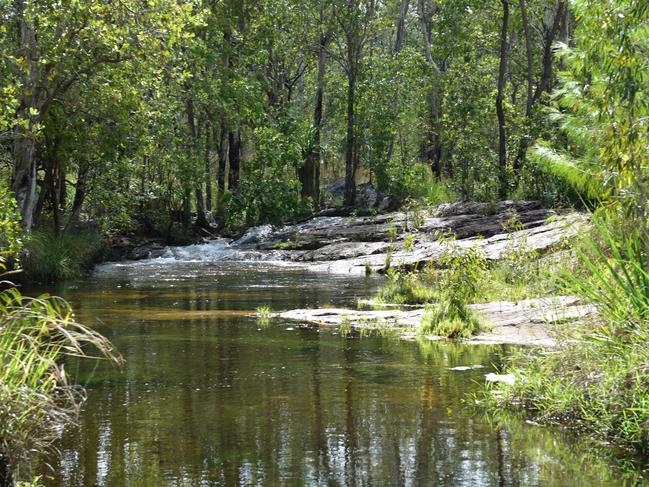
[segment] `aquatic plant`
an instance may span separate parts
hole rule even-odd
[[[272,309],[268,306],[264,306],[257,307],[256,314],[257,312],[258,324],[263,328],[267,328],[270,324],[270,319],[272,315]]]

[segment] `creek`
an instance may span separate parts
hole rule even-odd
[[[80,322],[92,325],[112,341],[127,361],[122,371],[98,361],[71,362],[66,371],[87,389],[88,398],[77,427],[64,432],[52,470],[43,468],[46,486],[342,485],[539,486],[620,485],[620,469],[568,435],[515,420],[493,423],[471,410],[464,399],[484,389],[484,374],[496,371],[512,347],[424,341],[406,341],[384,336],[342,336],[334,329],[317,328],[275,318],[264,324],[250,314],[263,305],[275,310],[323,306],[350,307],[374,291],[382,277],[324,274],[297,267],[261,262],[207,261],[176,253],[159,259],[101,265],[89,279],[52,290],[70,301]]]

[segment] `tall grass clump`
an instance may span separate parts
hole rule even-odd
[[[120,363],[121,359],[104,337],[74,321],[71,310],[63,300],[51,297],[33,298],[24,297],[15,287],[0,292],[0,484],[11,485],[14,480],[31,479],[31,468],[38,457],[52,451],[52,446],[63,428],[74,423],[84,398],[84,390],[72,384],[65,372],[63,359],[70,356],[79,357],[99,356]]]
[[[88,232],[57,236],[48,231],[34,231],[27,238],[23,249],[22,262],[25,279],[36,282],[48,283],[72,279],[79,277],[91,269],[98,257],[101,250],[101,245],[99,237],[96,233]]]
[[[439,302],[432,307],[422,318],[421,327],[422,332],[450,338],[468,338],[478,333],[481,327],[480,321],[467,306],[476,300],[480,293],[481,282],[484,277],[487,266],[487,261],[482,251],[476,247],[461,249],[451,242],[440,259],[440,264],[447,268],[441,275],[438,283],[439,289]]]
[[[438,291],[435,283],[433,279],[429,279],[417,273],[406,272],[402,272],[395,268],[391,268],[386,271],[387,282],[378,289],[375,300],[380,303],[384,303],[406,305],[410,305],[434,302],[438,296]]]

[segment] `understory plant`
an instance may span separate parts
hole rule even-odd
[[[30,470],[37,457],[51,453],[54,441],[60,436],[61,429],[74,423],[84,398],[84,390],[71,383],[65,372],[63,358],[68,357],[102,357],[120,364],[121,358],[113,349],[108,340],[96,332],[76,322],[68,305],[62,299],[50,297],[27,298],[13,287],[0,292],[0,474],[6,485],[11,485],[11,480],[30,479]]]
[[[97,260],[101,249],[100,239],[98,233],[86,232],[73,234],[55,235],[51,231],[39,230],[31,233],[26,240],[21,261],[24,275],[29,280],[35,282],[48,283],[78,278],[88,271]]]
[[[516,379],[510,384],[500,384],[489,389],[488,400],[495,409],[505,407],[526,412],[541,422],[568,424],[602,440],[612,441],[636,448],[643,454],[649,453],[649,311],[649,274],[642,242],[642,230],[623,225],[608,212],[601,212],[595,215],[594,233],[583,238],[577,252],[583,266],[588,272],[588,277],[569,271],[564,273],[562,280],[566,293],[578,295],[597,309],[597,317],[560,331],[559,351],[548,354],[521,352],[513,357],[505,370]]]
[[[439,288],[439,301],[422,317],[421,332],[452,338],[467,338],[476,334],[480,329],[480,321],[466,305],[475,301],[480,292],[481,281],[486,270],[486,259],[483,252],[475,246],[465,249],[458,247],[455,242],[451,242],[441,257],[439,263],[447,269],[440,275],[438,284]]]

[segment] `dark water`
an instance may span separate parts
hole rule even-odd
[[[462,399],[482,389],[485,374],[498,366],[507,350],[499,346],[466,346],[450,343],[401,341],[387,337],[343,337],[331,330],[318,330],[275,319],[266,326],[246,315],[263,305],[275,310],[329,305],[350,306],[377,287],[377,278],[344,277],[311,273],[303,270],[237,264],[161,263],[103,267],[89,281],[59,291],[73,303],[80,321],[94,325],[114,342],[128,362],[121,372],[103,363],[70,364],[68,372],[88,387],[88,400],[78,428],[66,432],[60,445],[61,457],[53,462],[55,473],[45,471],[47,486],[141,486],[278,485],[375,486],[408,485],[471,486],[548,486],[623,485],[621,470],[561,435],[519,422],[495,425],[471,413]],[[483,366],[467,370],[451,370],[460,366]]]

